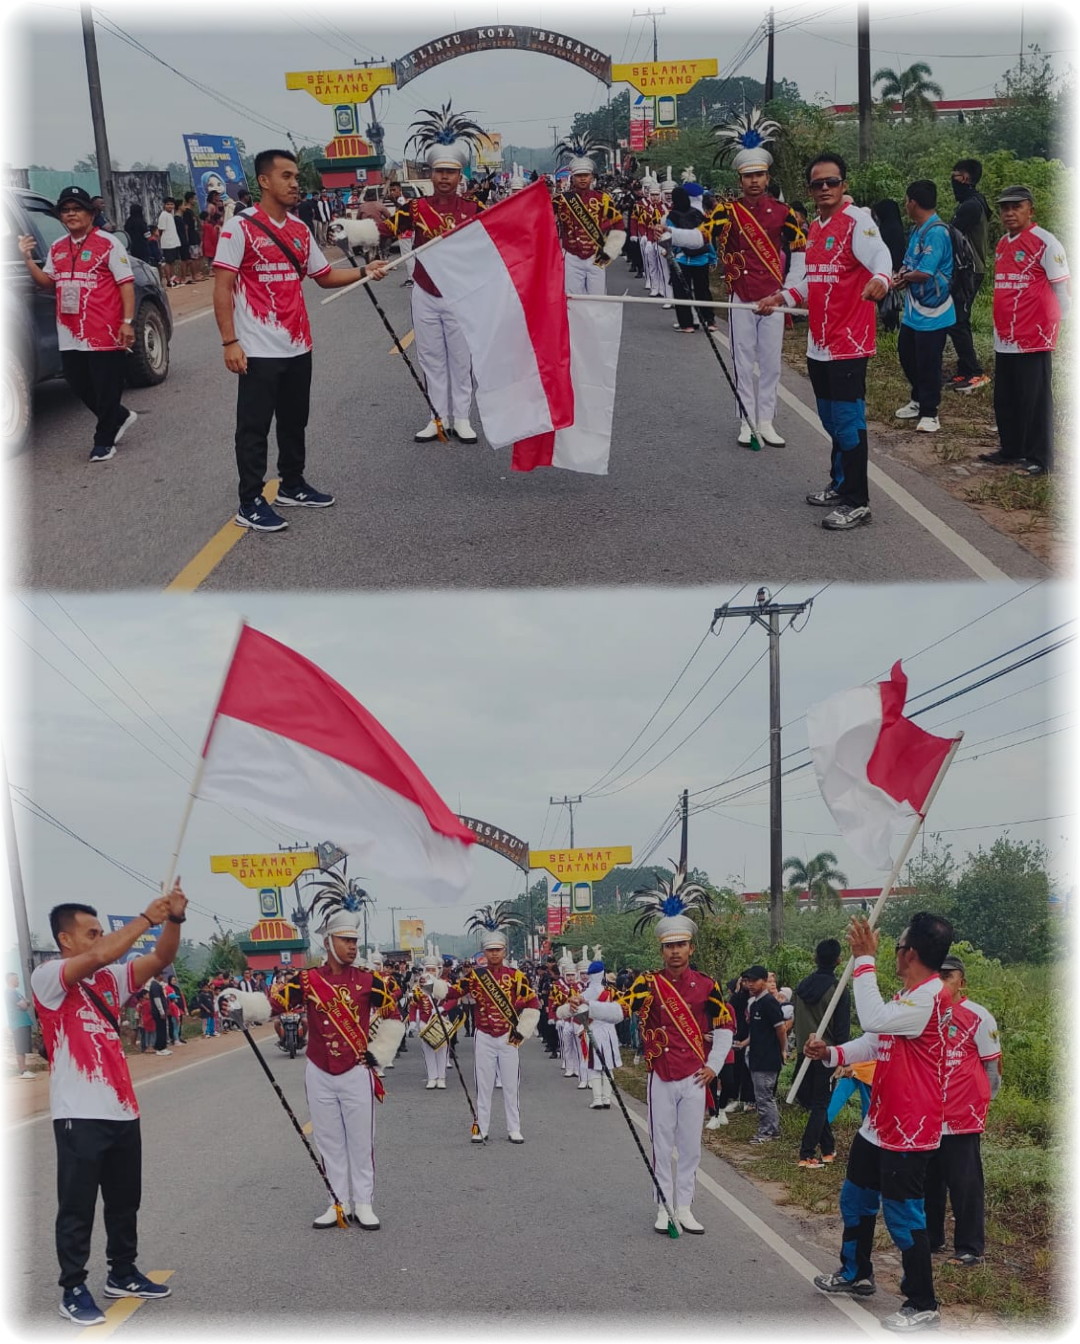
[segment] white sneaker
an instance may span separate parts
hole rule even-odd
[[[118,443],[123,436],[135,423],[138,417],[136,413],[129,408],[127,417],[116,432],[114,438],[114,445]]]
[[[914,401],[910,401],[895,411],[895,418],[905,420],[919,418],[920,412],[919,407],[919,403]]]
[[[330,1205],[324,1213],[313,1220],[312,1227],[320,1230],[338,1226],[336,1209],[334,1205]],[[342,1206],[343,1215],[348,1219],[351,1212],[351,1205],[343,1201]]]
[[[432,1090],[436,1088],[437,1084],[435,1080],[430,1080],[426,1082],[425,1087],[426,1090]]]
[[[716,1116],[710,1118],[705,1125],[705,1129],[710,1130],[715,1130],[723,1126],[727,1126],[729,1122],[727,1116],[724,1111],[720,1111]]]
[[[743,1109],[743,1104],[740,1100],[735,1100],[726,1104],[724,1110],[729,1114],[736,1113]]]
[[[525,1142],[523,1135],[518,1131],[509,1132],[508,1137],[509,1142],[520,1145]]]
[[[154,1052],[159,1056],[171,1056],[172,1051],[168,1049],[161,1049]]]
[[[35,1072],[28,1070],[24,1070],[18,1077],[25,1078],[32,1078],[36,1076]]]
[[[685,1206],[675,1208],[675,1217],[682,1230],[688,1233],[696,1235],[703,1234],[705,1230],[704,1226],[694,1217],[690,1208]]]
[[[461,442],[468,443],[473,443],[477,442],[478,436],[467,418],[458,418],[454,420],[454,434]]]
[[[658,1206],[656,1218],[654,1222],[654,1230],[659,1233],[667,1233],[669,1229],[669,1223],[668,1216],[662,1205]]]
[[[392,1069],[396,1066],[393,1061],[387,1063],[385,1067],[388,1069]]]
[[[941,1321],[940,1312],[936,1310],[920,1310],[912,1306],[905,1306],[897,1312],[883,1318],[881,1323],[884,1328],[897,1332],[909,1332],[939,1328]]]
[[[589,1084],[587,1080],[578,1081],[577,1090],[585,1090],[589,1088]]]
[[[741,446],[750,446],[752,437],[752,432],[749,423],[745,420],[741,420],[736,442]]]
[[[668,302],[662,305],[662,310],[670,309],[673,307],[672,303]]]
[[[477,1133],[471,1135],[471,1142],[478,1144],[485,1142],[487,1136]]]
[[[357,1224],[364,1230],[378,1230],[381,1226],[380,1221],[370,1204],[357,1204],[351,1220]]]
[[[786,441],[774,427],[771,421],[762,421],[759,426],[759,432],[762,440],[766,445],[773,446],[785,446]]]
[[[941,429],[939,418],[927,416],[920,418],[916,427],[916,432],[933,433],[937,432]]]
[[[432,418],[425,427],[414,435],[414,441],[419,442],[425,442],[433,440],[438,437],[438,427],[434,418]]]
[[[434,1086],[438,1089],[445,1090],[446,1088],[446,1083],[444,1079],[437,1079]]]

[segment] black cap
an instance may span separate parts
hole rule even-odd
[[[941,967],[941,972],[946,973],[958,971],[963,975],[965,972],[965,968],[963,963],[957,956],[949,955],[944,958]]]
[[[1030,189],[1022,185],[1016,185],[1005,188],[997,197],[997,205],[1024,202],[1033,203],[1033,195]]]
[[[768,973],[767,968],[760,964],[756,964],[743,971],[742,975],[742,979],[757,981],[767,979]]]
[[[74,202],[85,208],[89,213],[94,213],[93,198],[83,187],[72,185],[63,189],[57,200],[56,205],[57,210],[61,209],[65,203]]]

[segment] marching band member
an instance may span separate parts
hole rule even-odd
[[[327,915],[319,931],[327,957],[323,966],[298,971],[272,990],[271,1000],[281,1012],[307,1009],[308,1033],[305,1084],[314,1138],[325,1165],[327,1180],[342,1201],[346,1216],[364,1230],[377,1230],[381,1224],[373,1209],[375,1105],[385,1093],[375,1068],[390,1062],[405,1030],[381,976],[356,967],[361,921],[360,912],[346,908],[338,897],[324,896],[317,903]],[[317,1230],[338,1225],[333,1204],[312,1223]]]
[[[506,965],[507,939],[502,929],[521,922],[505,912],[505,902],[493,911],[490,906],[478,911],[466,925],[469,930],[482,929],[481,949],[487,962],[484,967],[470,966],[461,983],[475,998],[475,1018],[474,1057],[477,1118],[480,1132],[472,1136],[472,1142],[486,1142],[490,1125],[492,1098],[497,1076],[501,1084],[509,1141],[515,1144],[524,1144],[520,1123],[519,1102],[519,1059],[517,1047],[534,1033],[539,1020],[539,1000],[524,974]]]
[[[606,293],[604,268],[620,253],[626,239],[622,216],[609,195],[593,186],[595,164],[590,157],[577,157],[569,160],[570,188],[553,200],[557,227],[564,252],[566,293]]]
[[[700,1154],[708,1084],[718,1073],[733,1043],[733,1024],[721,988],[712,978],[689,967],[697,925],[683,911],[711,908],[707,891],[678,873],[670,885],[662,881],[656,891],[637,893],[635,904],[644,911],[634,928],[636,932],[657,915],[656,932],[661,948],[663,970],[641,974],[616,1002],[589,1001],[589,1011],[594,1020],[616,1022],[635,1013],[639,1019],[648,1074],[648,1110],[655,1176],[683,1231],[694,1234],[705,1233],[691,1209]],[[668,1218],[663,1206],[659,1206],[654,1230],[668,1233]],[[677,1162],[677,1181],[673,1181],[672,1165]]]
[[[460,1017],[453,1022],[445,1015],[457,1003],[458,995],[448,982],[438,977],[439,963],[435,957],[424,959],[420,982],[413,988],[408,1013],[410,1021],[417,1023],[427,1074],[426,1090],[445,1089],[449,1045],[460,1025]]]
[[[583,1022],[579,1023],[583,1030],[586,1052],[587,1080],[594,1096],[589,1109],[610,1109],[612,1093],[611,1083],[603,1068],[605,1063],[610,1074],[621,1065],[620,1049],[614,1023],[600,1018],[592,1019],[592,1005],[599,1003],[613,1003],[616,995],[605,985],[605,965],[599,958],[600,948],[596,946],[593,959],[588,966],[585,985],[580,996],[580,1006],[589,1020],[587,1033]],[[574,1010],[567,1004],[567,1016]]]

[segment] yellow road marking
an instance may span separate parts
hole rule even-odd
[[[415,335],[415,331],[411,329],[400,341],[402,349],[407,349],[414,339]],[[396,356],[399,352],[397,346],[391,346],[389,353]]]
[[[95,1326],[85,1327],[81,1333],[80,1338],[87,1339],[101,1339],[111,1334],[134,1314],[144,1303],[146,1299],[136,1298],[125,1298],[117,1301],[104,1312],[106,1319],[104,1323]],[[146,1276],[156,1284],[163,1284],[174,1274],[175,1270],[152,1270]]]
[[[165,588],[164,592],[194,592],[234,547],[248,534],[249,530],[230,520],[214,535]],[[265,501],[272,504],[276,498],[279,482],[273,479],[265,484],[263,494]]]

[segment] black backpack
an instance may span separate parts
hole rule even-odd
[[[949,287],[949,292],[955,303],[967,307],[972,303],[978,288],[977,280],[976,257],[969,238],[955,226],[940,220],[934,226],[946,228],[951,241],[953,254],[953,269]]]

